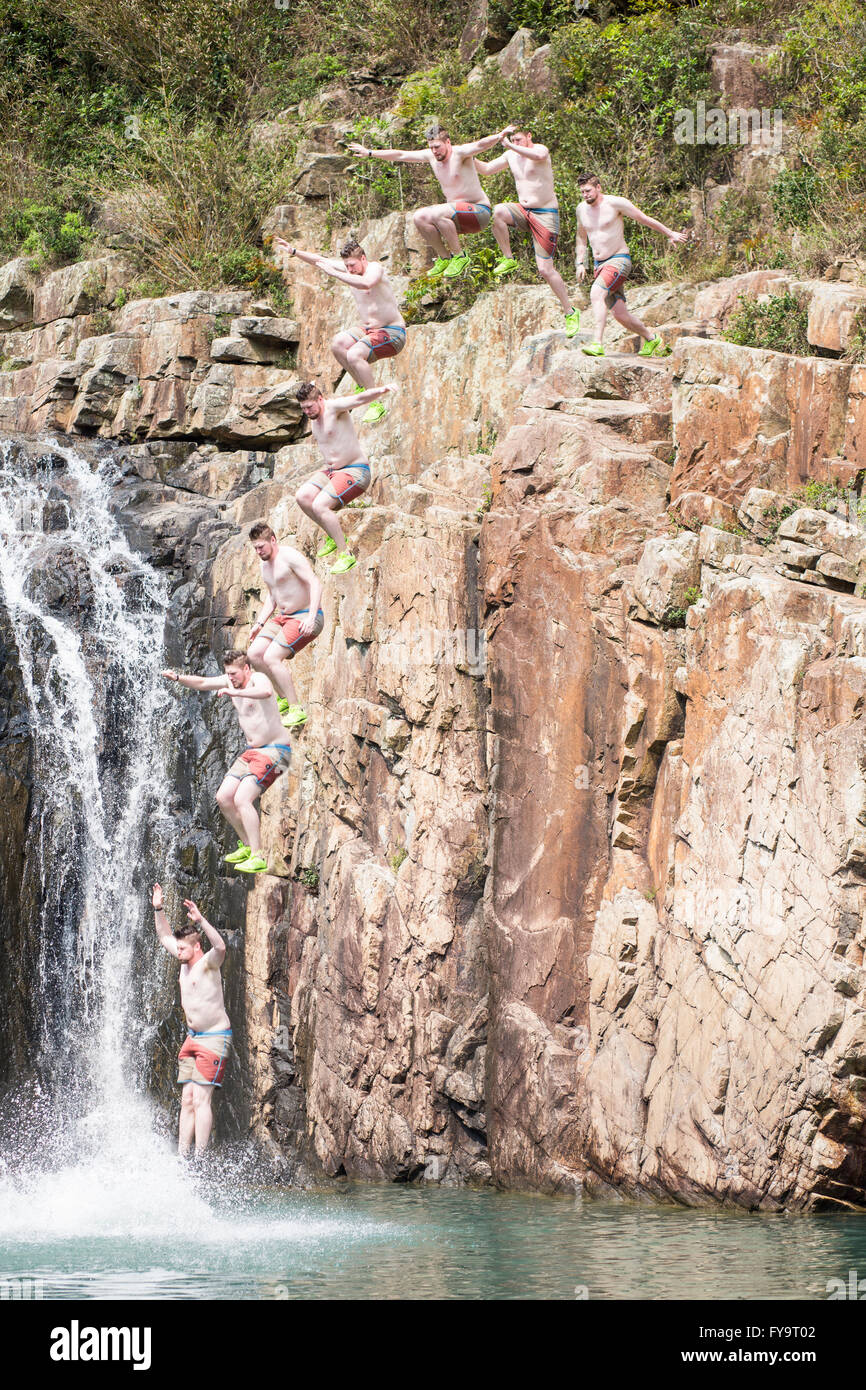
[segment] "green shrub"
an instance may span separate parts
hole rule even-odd
[[[796,296],[786,292],[781,295],[770,295],[764,303],[753,297],[740,295],[722,336],[727,341],[740,345],[771,350],[801,356],[816,355],[807,338],[808,311]]]
[[[813,219],[820,200],[821,181],[816,171],[807,165],[799,169],[782,171],[775,180],[770,191],[773,208],[778,222],[783,226],[806,227]]]

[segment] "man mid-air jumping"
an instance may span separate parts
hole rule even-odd
[[[414,151],[373,149],[357,142],[350,143],[348,148],[363,158],[372,157],[391,163],[428,164],[447,198],[445,203],[419,209],[413,215],[413,221],[420,234],[436,253],[437,258],[429,273],[451,278],[460,274],[469,266],[470,258],[462,249],[458,233],[474,233],[484,230],[491,218],[491,207],[482,188],[474,162],[475,156],[493,147],[512,131],[512,126],[476,141],[453,145],[447,131],[435,125],[428,132],[428,148]]]
[[[653,335],[650,329],[626,308],[623,286],[632,269],[631,257],[625,240],[624,221],[626,217],[660,232],[674,244],[687,241],[687,233],[673,231],[644,213],[626,198],[603,194],[598,176],[586,175],[579,181],[583,201],[577,206],[576,267],[578,283],[585,278],[585,254],[588,239],[594,256],[594,282],[590,296],[596,331],[596,340],[582,345],[581,350],[588,355],[604,356],[603,337],[609,308],[620,324],[645,339],[638,355],[649,357],[658,354],[662,346],[661,338]]]
[[[295,256],[349,287],[355,300],[360,320],[360,329],[346,329],[335,336],[330,347],[340,366],[355,379],[358,392],[376,385],[370,363],[384,358],[396,356],[406,344],[406,326],[382,263],[368,260],[362,246],[354,239],[349,239],[341,249],[342,263],[291,245],[281,238],[275,236],[273,245],[291,257]],[[362,423],[375,423],[387,413],[382,401],[373,401],[362,418]]]
[[[163,948],[180,962],[180,982],[181,1000],[188,1027],[188,1035],[179,1052],[177,1081],[183,1088],[179,1128],[179,1154],[187,1156],[194,1142],[196,1157],[201,1156],[209,1141],[213,1123],[212,1102],[214,1088],[222,1086],[233,1034],[224,1003],[221,970],[226,953],[225,942],[218,932],[204,917],[193,900],[184,900],[189,920],[173,931],[165,917],[162,887],[157,883],[153,885],[152,900],[157,935]],[[205,953],[202,946],[202,934],[210,943],[211,949]]]
[[[572,338],[579,331],[580,313],[572,304],[566,284],[554,265],[560,227],[560,217],[550,154],[546,146],[534,142],[530,130],[515,129],[512,135],[502,138],[505,153],[486,163],[476,159],[476,167],[483,178],[509,169],[514,179],[519,201],[515,203],[499,203],[493,209],[492,233],[502,254],[492,272],[498,278],[517,269],[517,263],[511,256],[510,229],[531,233],[538,273],[547,282],[563,309],[567,335]]]
[[[249,660],[253,669],[265,673],[279,693],[277,701],[284,727],[290,728],[302,726],[308,718],[306,710],[298,704],[293,680],[286,663],[319,636],[324,624],[324,614],[321,608],[322,584],[304,555],[293,547],[278,544],[275,533],[266,522],[258,522],[250,529],[249,537],[261,562],[262,577],[269,594],[250,633]]]

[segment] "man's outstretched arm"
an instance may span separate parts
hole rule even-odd
[[[161,945],[172,955],[177,958],[178,954],[176,942],[164,912],[163,890],[159,884],[155,882],[152,893],[152,904],[154,911],[156,932]]]
[[[370,157],[380,159],[390,163],[422,163],[429,162],[430,158],[428,149],[417,151],[409,151],[394,149],[374,149],[357,142],[350,142],[346,147],[361,158]]]
[[[221,676],[207,677],[185,673],[166,670],[160,673],[164,678],[183,685],[188,688],[199,691],[205,691],[216,690],[229,683],[226,675]]]
[[[399,388],[395,382],[373,387],[347,397],[332,397],[329,404],[339,411],[346,411],[353,410],[361,406],[365,406],[387,394],[396,393]]]
[[[273,245],[291,257],[296,257],[314,266],[322,272],[353,287],[370,289],[383,278],[383,268],[377,264],[369,266],[363,275],[354,275],[348,272],[343,264],[314,252],[309,252],[293,246],[281,238],[275,236]]]
[[[504,171],[508,169],[508,162],[505,155],[501,155],[487,162],[481,160],[476,157],[474,161],[475,167],[478,173],[482,177],[487,177]]]
[[[461,156],[473,156],[484,152],[503,142],[507,136],[511,134],[515,128],[512,123],[500,131],[472,142],[461,143],[452,148]]]
[[[622,197],[611,197],[607,201],[617,208],[623,215],[664,235],[673,243],[685,242],[688,238],[687,233],[674,231],[646,214],[627,199]]]
[[[502,140],[503,147],[525,157],[534,162],[542,162],[549,158],[549,149],[542,144],[534,143],[528,146],[516,145],[506,136]]]
[[[204,958],[205,968],[219,969],[225,959],[226,951],[226,944],[218,931],[206,920],[193,900],[184,900],[184,905],[187,909],[188,919],[202,930],[210,942],[213,949],[205,954]]]

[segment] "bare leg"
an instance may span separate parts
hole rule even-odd
[[[297,697],[294,683],[289,670],[287,649],[280,646],[274,639],[270,644],[264,658],[264,666],[267,676],[283,697],[293,704],[297,703]]]
[[[365,344],[354,343],[352,348],[348,351],[347,356],[346,368],[358,384],[367,389],[375,386],[375,378],[370,364],[367,359],[369,350]]]
[[[217,803],[223,816],[227,820],[241,840],[244,840],[244,827],[236,806],[237,789],[241,785],[237,778],[226,776],[216,795]]]
[[[212,1105],[212,1087],[189,1082],[189,1086],[195,1091],[194,1105],[195,1152],[197,1156],[203,1153],[207,1146],[211,1133],[213,1120]]]
[[[253,776],[243,778],[236,795],[235,806],[243,828],[242,838],[255,855],[260,852],[261,846],[259,815],[255,803],[261,793],[261,789],[257,784]]]
[[[195,1124],[194,1099],[191,1093],[194,1089],[193,1083],[185,1083],[182,1088],[182,1099],[180,1115],[178,1152],[184,1158],[188,1153],[195,1137]]]
[[[440,258],[460,254],[461,250],[459,239],[454,221],[446,204],[420,209],[413,214],[413,221],[418,231]]]
[[[624,302],[620,300],[615,305],[611,312],[616,320],[629,330],[638,334],[646,341],[656,336],[646,325],[628,310]]]
[[[296,492],[296,501],[303,512],[319,526],[334,540],[340,550],[344,550],[346,546],[344,533],[336,519],[336,514],[332,514],[330,507],[326,507],[321,500],[325,496],[324,491],[306,483]],[[332,508],[335,504],[333,498],[326,498]]]
[[[331,350],[337,361],[343,370],[348,370],[348,353],[351,347],[355,346],[355,339],[347,332],[341,332],[334,337],[331,344]]]
[[[294,684],[285,663],[287,649],[282,647],[274,638],[258,637],[251,645],[248,652],[248,658],[253,669],[267,675],[280,694],[294,704],[296,699]]]
[[[594,318],[596,331],[596,341],[600,343],[603,341],[603,336],[606,324],[607,314],[606,295],[608,290],[598,278],[594,283],[590,294],[591,306]]]
[[[313,505],[312,515],[314,519],[336,543],[339,551],[345,551],[347,547],[345,535],[338,519],[339,503],[322,489]]]
[[[536,263],[539,275],[550,287],[562,307],[567,314],[572,311],[571,299],[566,285],[562,277],[555,267],[552,258],[537,258]]]
[[[511,216],[504,204],[497,204],[493,210],[491,230],[496,243],[504,257],[511,259],[511,251],[509,227],[514,225]]]

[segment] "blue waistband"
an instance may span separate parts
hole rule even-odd
[[[192,1029],[188,1029],[188,1036],[192,1037],[215,1036],[232,1036],[232,1028],[217,1030],[208,1030],[200,1032],[196,1032]]]
[[[536,207],[533,206],[520,204],[521,207],[530,212],[537,213],[557,213],[560,211],[559,207],[548,208]]]
[[[593,255],[594,265],[597,267],[602,265],[613,259],[626,259],[631,262],[630,252],[627,250],[615,253],[607,257],[600,260],[596,259]]]
[[[295,610],[290,613],[288,612],[284,613],[280,611],[279,615],[281,617],[293,617],[310,612],[309,608],[299,610]],[[320,607],[317,611],[317,616],[320,615],[324,616],[323,609]]]
[[[260,751],[267,748],[275,748],[288,753],[291,755],[293,751],[291,745],[285,745],[277,743],[266,743],[266,744],[247,749],[246,751]]]

